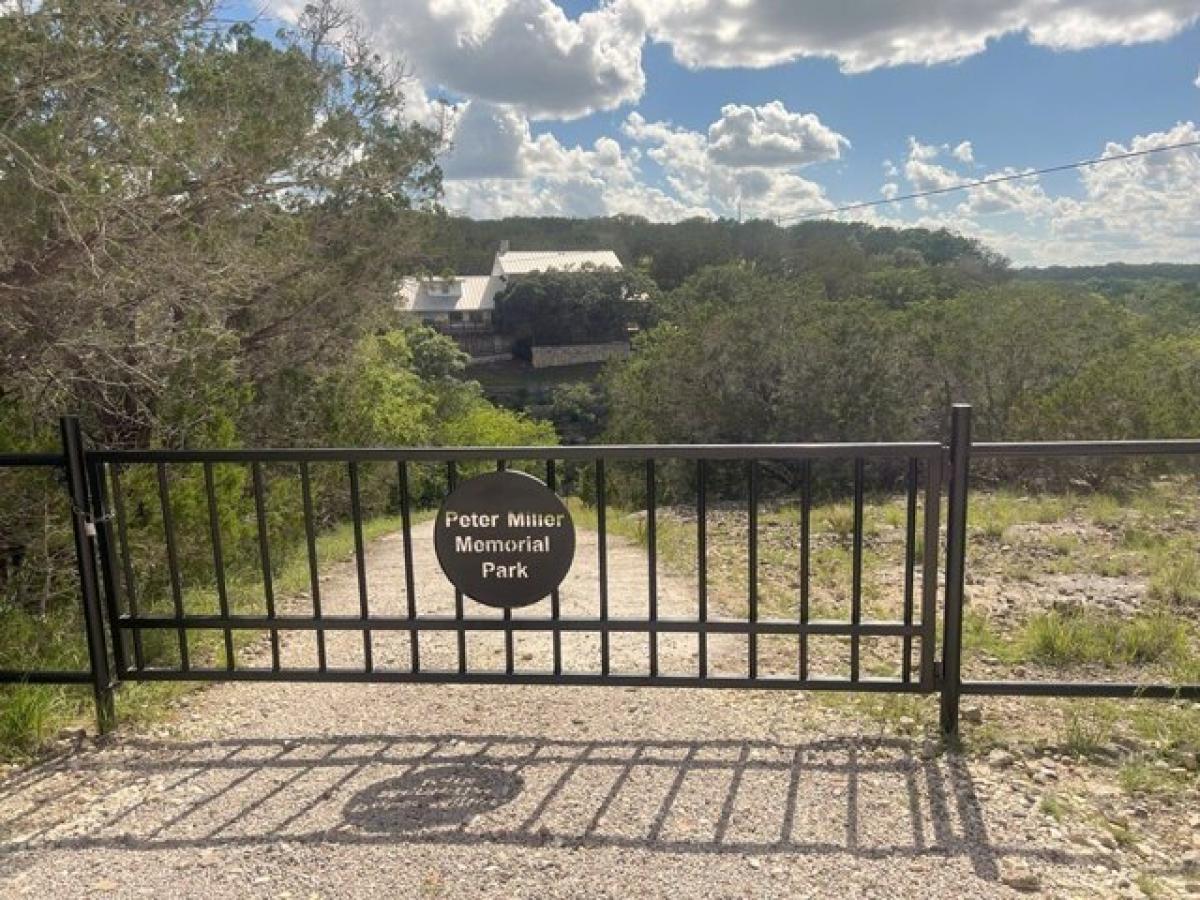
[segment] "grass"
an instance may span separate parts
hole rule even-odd
[[[1049,793],[1044,795],[1039,804],[1039,810],[1056,821],[1061,823],[1069,812],[1069,808],[1065,802],[1055,794]]]
[[[1191,542],[1184,540],[1175,540],[1160,549],[1151,557],[1149,592],[1152,598],[1171,606],[1200,609],[1200,549]]]
[[[1187,625],[1165,611],[1142,613],[1130,619],[1114,615],[1085,611],[1066,613],[1051,611],[1032,616],[1024,626],[1016,641],[1023,658],[1050,665],[1100,664],[1109,667],[1121,664],[1169,663],[1187,656],[1188,632]]]
[[[11,758],[20,758],[36,752],[56,733],[69,706],[69,701],[64,689],[60,687],[27,685],[21,684],[8,689],[3,695],[4,702],[0,707],[0,756]]]
[[[968,528],[994,541],[1001,541],[1012,526],[1029,523],[1039,523],[1046,524],[1058,521],[1065,516],[1068,506],[1068,499],[1051,496],[1029,496],[1009,491],[999,491],[989,494],[982,494],[972,497],[968,510]]]
[[[1151,874],[1143,872],[1138,874],[1134,880],[1140,891],[1148,898],[1154,899],[1167,896],[1166,890],[1160,881]]]
[[[1179,789],[1181,779],[1167,768],[1163,768],[1157,764],[1161,760],[1154,760],[1148,757],[1144,757],[1129,762],[1122,766],[1119,775],[1119,782],[1123,790],[1131,794],[1141,793],[1150,794],[1172,793]]]
[[[1066,708],[1062,744],[1071,755],[1082,757],[1093,755],[1111,740],[1119,712],[1111,702],[1081,702],[1073,703]]]

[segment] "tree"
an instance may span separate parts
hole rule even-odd
[[[976,431],[980,438],[999,440],[1018,438],[1016,412],[1028,400],[1042,395],[1104,353],[1129,343],[1141,326],[1136,317],[1101,296],[1074,289],[1034,283],[1016,282],[1002,286],[965,292],[946,300],[929,300],[914,306],[906,315],[906,329],[912,337],[919,364],[909,376],[920,380],[929,394],[927,405],[934,419],[926,424],[931,433],[943,433],[945,412],[952,402],[970,402],[975,406]]]
[[[499,330],[524,345],[542,345],[595,343],[627,340],[630,328],[644,328],[655,320],[657,311],[655,301],[657,291],[652,282],[639,272],[626,270],[593,269],[575,272],[553,270],[517,279],[496,297],[494,319]]]
[[[346,350],[379,324],[395,277],[421,256],[422,210],[432,207],[441,183],[435,159],[441,135],[404,119],[402,73],[384,64],[331,2],[309,5],[296,25],[271,42],[255,36],[248,23],[224,27],[214,19],[215,0],[47,0],[0,17],[0,208],[0,381],[5,398],[46,418],[55,410],[84,410],[92,437],[113,445],[211,441],[227,435],[226,417],[239,414],[238,403],[212,403],[231,378],[266,396],[312,380],[305,371],[338,364]],[[267,437],[275,419],[250,415],[241,422],[243,438]]]

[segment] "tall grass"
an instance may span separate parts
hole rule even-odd
[[[1063,613],[1052,611],[1035,615],[1025,625],[1018,639],[1018,644],[1027,659],[1051,665],[1098,664],[1109,666],[1128,664],[1169,663],[1186,657],[1188,638],[1187,626],[1165,611],[1143,613],[1131,619],[1094,612]]]

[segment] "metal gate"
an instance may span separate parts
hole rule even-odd
[[[574,447],[127,451],[85,449],[76,419],[62,419],[62,454],[0,455],[0,466],[61,468],[74,513],[72,521],[90,662],[89,672],[0,671],[0,682],[92,683],[102,729],[114,723],[113,688],[122,681],[256,681],[443,683],[758,688],[940,693],[943,731],[955,732],[961,693],[1141,696],[1200,696],[1200,686],[963,682],[960,675],[971,408],[954,407],[950,443],[591,446]],[[430,609],[414,578],[412,468],[437,467],[451,491],[465,466],[536,466],[549,488],[562,490],[560,476],[570,470],[575,492],[587,492],[595,517],[595,603],[586,611],[565,611],[558,591],[530,610],[486,610],[455,591],[452,610]],[[888,467],[904,486],[899,618],[871,619],[863,599],[864,505],[867,465]],[[843,618],[813,616],[811,562],[815,481],[835,460],[844,465],[851,513],[849,606]],[[349,491],[358,603],[352,613],[324,611],[310,471],[316,465],[343,467]],[[764,470],[782,464],[796,481],[799,513],[795,526],[795,616],[765,615],[760,598],[760,518]],[[215,467],[247,467],[261,570],[261,613],[234,612],[226,583]],[[608,512],[609,468],[633,469],[644,505],[645,581],[644,614],[612,614]],[[745,489],[745,614],[730,617],[710,602],[710,479],[717,468],[727,480],[736,469]],[[361,468],[389,466],[399,509],[405,590],[384,612],[368,580],[360,487]],[[298,476],[309,578],[307,608],[279,602],[274,585],[264,466],[293,466]],[[172,496],[173,473],[181,467],[200,467],[218,610],[188,610],[181,582]],[[662,472],[669,470],[690,488],[695,553],[689,614],[660,615],[659,521]],[[132,477],[156,486],[170,599],[168,612],[143,612],[135,578],[123,484]],[[977,445],[978,451],[993,454],[1200,454],[1200,442],[1162,441],[1076,444]],[[680,634],[697,642],[691,671],[662,671],[660,643]],[[585,672],[564,665],[564,638],[593,635],[598,643],[596,666]],[[832,638],[848,645],[843,672],[814,672],[812,642]],[[269,664],[246,666],[234,651],[234,634],[260,631],[269,641]],[[744,670],[716,672],[711,665],[711,643],[731,638],[745,643]],[[881,676],[863,671],[863,642],[886,640],[894,646],[893,675]],[[200,632],[220,632],[226,649],[224,666],[192,659],[189,638]],[[503,667],[495,669],[473,665],[468,644],[481,635],[502,636]],[[327,658],[327,640],[348,633],[362,636],[355,666],[338,665]],[[610,645],[631,635],[644,642],[644,665],[615,667]],[[311,665],[290,665],[284,658],[288,635],[312,635],[317,656]],[[147,660],[142,641],[168,634],[178,649],[171,664]],[[515,640],[535,632],[550,639],[544,658],[517,660]],[[402,666],[377,659],[377,642],[398,635],[409,646]],[[762,665],[760,644],[791,645],[786,671]],[[424,644],[435,634],[452,642],[448,663],[428,660]],[[939,560],[945,552],[945,590],[939,604]],[[939,605],[942,616],[941,660],[937,659]],[[946,500],[946,528],[938,521]]]

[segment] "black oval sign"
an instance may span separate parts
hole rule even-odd
[[[570,568],[575,548],[575,531],[570,515],[560,498],[535,477],[514,470],[484,474],[463,482],[448,496],[439,511],[435,524],[434,543],[439,563],[450,581],[464,594],[488,606],[503,608],[523,607],[541,601],[560,585]]]

